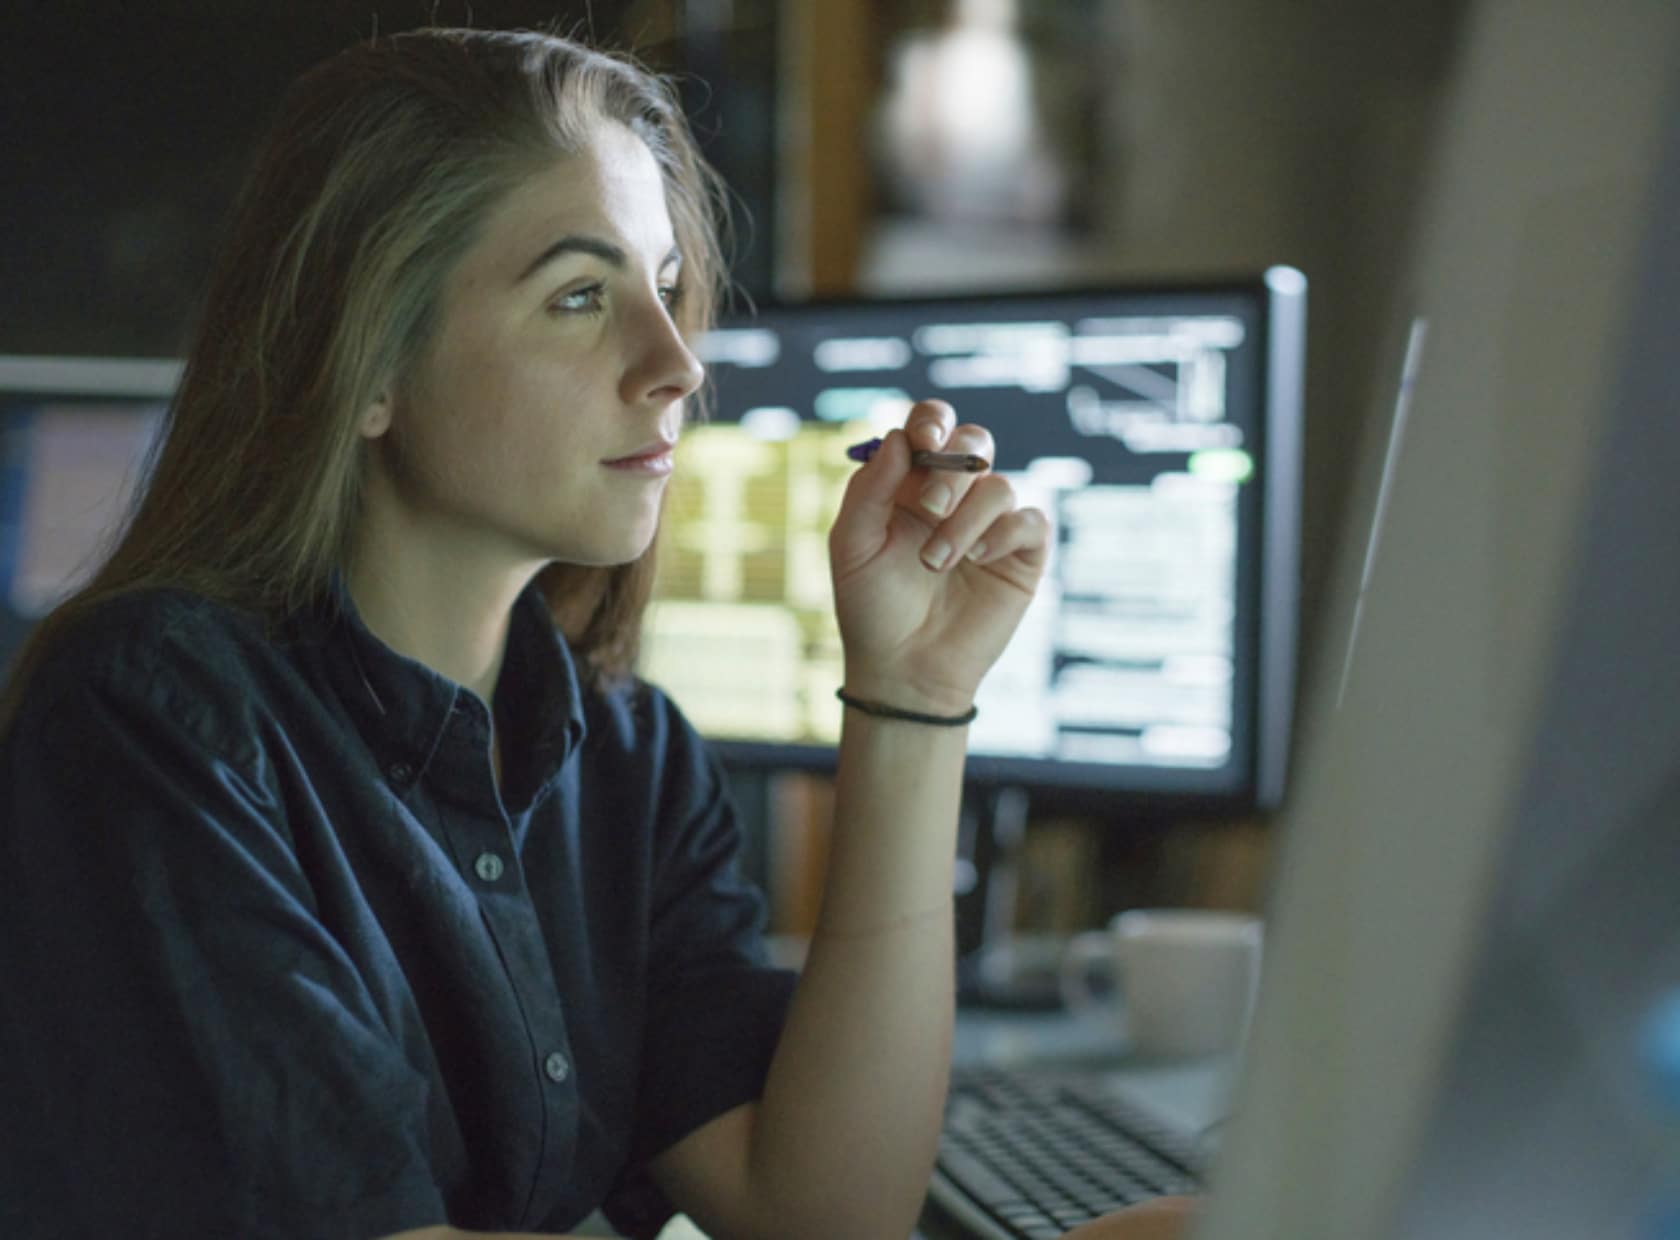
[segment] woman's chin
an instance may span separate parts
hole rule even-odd
[[[653,543],[655,531],[649,531],[645,537],[621,538],[602,540],[581,546],[574,544],[551,555],[551,560],[590,568],[613,568],[631,564],[645,555]]]

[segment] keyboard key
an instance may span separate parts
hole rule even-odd
[[[942,1149],[938,1158],[938,1167],[949,1177],[963,1186],[968,1192],[994,1209],[1001,1206],[1024,1203],[1024,1199],[1020,1191],[1012,1184],[995,1173],[982,1161],[960,1151],[946,1151]]]

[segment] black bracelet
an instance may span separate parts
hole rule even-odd
[[[836,697],[844,704],[872,716],[934,726],[954,727],[967,725],[977,717],[977,706],[972,706],[960,715],[950,716],[933,715],[905,710],[881,703],[857,698],[840,688],[836,690]]]

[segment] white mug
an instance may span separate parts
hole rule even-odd
[[[1070,940],[1062,961],[1061,988],[1064,1001],[1075,1012],[1097,1006],[1089,981],[1094,968],[1112,969],[1121,1000],[1117,1007],[1129,1051],[1141,1057],[1171,1059],[1200,1057],[1239,1049],[1251,1016],[1259,980],[1263,925],[1259,918],[1243,914],[1186,909],[1130,910],[1113,918],[1106,929],[1078,934]]]

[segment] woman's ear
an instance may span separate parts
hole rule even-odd
[[[368,439],[376,439],[384,435],[390,428],[392,415],[391,411],[392,403],[388,392],[381,392],[362,412],[358,425],[358,431],[361,436]]]

